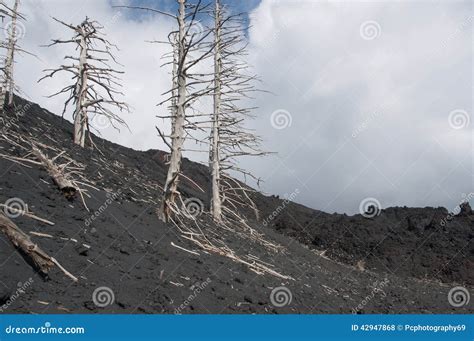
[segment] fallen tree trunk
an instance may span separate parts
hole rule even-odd
[[[54,162],[41,152],[37,147],[33,146],[32,151],[35,156],[42,164],[54,181],[59,188],[64,194],[68,198],[73,198],[78,189],[72,182],[65,174],[63,169],[58,166],[54,164]]]
[[[49,270],[55,265],[66,275],[76,283],[78,279],[70,273],[63,267],[59,263],[55,258],[51,257],[47,254],[37,245],[31,240],[29,236],[22,231],[14,222],[2,213],[0,211],[0,229],[8,238],[14,246],[26,259],[29,264],[42,275],[48,275]]]
[[[7,236],[10,241],[30,262],[34,268],[44,275],[47,275],[50,269],[54,266],[55,262],[43,251],[34,243],[31,240],[28,235],[23,232],[18,226],[2,213],[0,211],[0,230]]]

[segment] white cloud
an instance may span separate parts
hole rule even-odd
[[[258,94],[258,119],[253,125],[264,138],[267,149],[279,152],[278,156],[242,162],[266,180],[263,188],[268,192],[280,194],[290,193],[299,187],[300,193],[296,200],[312,207],[329,211],[356,212],[363,197],[375,197],[384,205],[406,205],[411,206],[442,205],[452,208],[462,199],[460,194],[474,190],[472,162],[473,158],[472,131],[469,127],[456,130],[449,125],[448,116],[453,110],[461,109],[472,115],[472,15],[469,2],[359,2],[284,1],[264,0],[251,14],[252,27],[249,33],[250,61],[264,82],[263,87],[274,94]],[[106,138],[137,149],[164,148],[153,127],[163,123],[155,117],[160,109],[155,107],[169,86],[169,71],[159,67],[165,46],[146,44],[144,40],[165,39],[173,23],[169,18],[158,16],[133,20],[128,13],[121,15],[105,1],[91,1],[23,0],[23,11],[28,18],[23,46],[38,55],[41,62],[26,56],[19,61],[17,75],[20,85],[31,98],[53,112],[60,113],[62,104],[60,98],[48,99],[44,97],[60,88],[67,79],[60,78],[37,85],[42,69],[59,65],[65,50],[37,47],[53,38],[63,37],[68,33],[48,16],[55,16],[69,22],[78,22],[88,15],[104,24],[110,39],[120,47],[119,60],[125,65],[124,88],[126,99],[135,109],[127,119],[133,134],[123,131],[120,135],[112,130],[102,132]],[[292,116],[292,126],[281,130],[274,129],[270,121],[271,113],[279,109],[287,110]],[[380,27],[375,39],[365,39],[361,34],[361,24],[374,20]]]
[[[451,208],[461,200],[461,194],[474,190],[472,179],[472,129],[453,130],[448,121],[449,112],[461,108],[471,114],[472,28],[472,14],[469,3],[398,2],[359,2],[263,1],[252,14],[252,28],[250,32],[251,54],[257,70],[275,96],[267,95],[259,98],[260,113],[259,130],[264,131],[268,148],[279,152],[280,158],[258,164],[267,176],[265,189],[283,194],[300,187],[302,192],[296,200],[316,208],[332,211],[356,212],[360,201],[366,197],[377,197],[383,205],[443,205]],[[272,111],[284,109],[292,113],[292,126],[284,130],[271,130],[270,119]],[[372,40],[361,35],[361,24],[375,22]]]

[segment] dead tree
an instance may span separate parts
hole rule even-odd
[[[221,84],[221,75],[222,69],[221,48],[222,50],[221,41],[222,37],[221,35],[222,15],[219,0],[215,0],[215,15],[214,40],[215,44],[214,59],[214,81],[213,108],[212,123],[210,141],[209,164],[211,179],[211,199],[210,208],[212,216],[216,222],[222,222],[222,202],[220,192],[220,185],[221,183],[219,162],[220,158],[220,154],[219,150],[220,146],[219,140],[220,128],[221,94],[222,89]]]
[[[253,118],[252,108],[241,104],[243,100],[251,99],[251,93],[257,91],[253,83],[258,79],[248,72],[249,67],[244,59],[246,55],[246,45],[244,41],[244,21],[241,15],[229,15],[225,9],[221,7],[220,0],[215,0],[214,19],[215,23],[214,32],[214,74],[213,111],[211,123],[209,162],[211,181],[211,196],[210,203],[212,215],[215,221],[222,222],[224,216],[233,219],[237,218],[239,210],[246,207],[258,212],[254,203],[251,199],[252,189],[231,177],[229,173],[238,173],[243,174],[244,178],[251,177],[259,183],[259,179],[250,172],[239,167],[236,160],[240,156],[259,156],[268,154],[260,150],[261,139],[251,130],[246,127],[247,120]]]
[[[167,222],[171,213],[171,209],[170,205],[174,203],[177,192],[182,159],[182,152],[184,141],[185,108],[186,95],[186,86],[187,78],[185,68],[187,43],[186,38],[186,27],[185,18],[186,14],[185,5],[185,0],[178,0],[179,5],[178,24],[177,44],[176,48],[178,57],[176,69],[176,80],[173,80],[173,84],[176,84],[177,90],[172,89],[172,102],[174,106],[172,121],[172,125],[171,144],[169,144],[171,152],[168,170],[163,193],[161,209],[162,219]]]
[[[192,70],[200,63],[212,55],[213,45],[206,40],[212,31],[200,26],[198,32],[194,29],[198,23],[195,19],[197,15],[207,10],[207,6],[201,6],[199,1],[194,5],[187,4],[185,0],[178,0],[179,8],[177,19],[178,29],[169,36],[177,40],[169,40],[176,52],[173,64],[174,65],[173,86],[170,92],[171,96],[161,104],[171,101],[171,121],[172,125],[170,138],[172,142],[167,142],[164,133],[159,134],[170,148],[169,166],[164,188],[160,212],[163,220],[168,221],[173,211],[177,211],[176,199],[179,194],[178,188],[181,172],[182,154],[185,140],[192,140],[200,143],[204,141],[192,133],[196,131],[204,131],[204,127],[200,127],[199,118],[203,115],[193,107],[193,103],[201,97],[206,95],[212,90],[211,75],[201,72],[194,74]]]
[[[212,73],[194,72],[195,67],[212,55],[213,45],[206,40],[212,31],[201,26],[197,19],[199,15],[206,13],[208,6],[202,6],[201,1],[191,4],[184,0],[177,0],[179,14],[175,15],[155,9],[132,6],[116,6],[118,7],[147,10],[161,14],[175,19],[177,23],[177,29],[168,35],[168,41],[152,41],[156,43],[165,43],[172,47],[172,52],[164,55],[172,60],[163,65],[172,65],[172,81],[171,89],[163,94],[167,98],[158,105],[169,104],[170,114],[157,116],[164,119],[170,119],[171,123],[170,135],[167,135],[158,128],[158,132],[164,142],[170,149],[167,174],[164,187],[159,215],[162,220],[168,221],[174,212],[176,213],[180,210],[177,199],[179,195],[178,187],[181,175],[181,164],[185,141],[193,140],[197,142],[203,142],[203,139],[193,135],[194,130],[205,131],[199,124],[199,117],[204,116],[195,110],[193,103],[199,98],[208,94],[212,91]]]
[[[125,102],[117,100],[116,96],[122,96],[119,74],[124,72],[114,69],[110,64],[118,64],[112,51],[118,47],[107,40],[102,32],[103,28],[99,23],[86,17],[82,23],[76,26],[53,18],[57,22],[74,31],[74,36],[70,39],[65,40],[57,39],[47,46],[66,44],[75,44],[79,52],[79,56],[65,56],[64,60],[71,60],[72,64],[61,66],[55,69],[46,69],[47,74],[38,81],[54,76],[58,72],[66,72],[70,74],[75,82],[48,97],[51,97],[66,93],[69,95],[64,105],[62,116],[66,112],[68,105],[72,103],[75,108],[73,113],[74,127],[74,143],[84,148],[86,132],[90,132],[94,128],[90,123],[90,115],[101,115],[110,121],[111,125],[118,130],[115,122],[126,126],[125,121],[112,110],[114,109],[129,112],[129,107]]]
[[[194,243],[206,252],[216,253],[248,267],[260,275],[266,273],[285,279],[292,279],[273,270],[271,265],[262,261],[250,254],[242,256],[226,245],[223,231],[227,230],[205,219],[199,220],[188,211],[186,205],[179,206],[179,203],[185,204],[189,199],[183,201],[178,187],[180,178],[188,179],[181,172],[182,151],[191,149],[185,148],[185,141],[192,141],[200,143],[208,141],[209,126],[210,122],[209,113],[200,112],[194,104],[197,100],[207,98],[214,93],[214,81],[215,72],[202,70],[194,66],[206,64],[202,61],[213,56],[215,44],[214,40],[209,41],[213,30],[208,28],[200,27],[196,32],[198,14],[209,14],[205,6],[200,6],[200,1],[193,5],[188,4],[186,0],[177,0],[179,7],[177,16],[158,10],[140,7],[122,6],[117,7],[148,10],[168,16],[177,20],[178,29],[168,34],[168,41],[156,41],[154,42],[169,44],[171,48],[169,53],[164,56],[172,60],[164,65],[172,65],[172,76],[171,89],[164,94],[167,98],[161,104],[168,103],[170,113],[159,117],[171,120],[170,134],[166,135],[157,128],[159,134],[170,150],[169,166],[160,209],[160,215],[163,220],[172,222],[180,233],[182,238]],[[244,234],[238,231],[237,235],[257,241],[272,249],[280,250],[281,246],[264,241],[261,235],[250,229],[246,229]],[[228,88],[236,85],[237,93],[244,91],[246,87],[237,81],[231,83],[229,74],[229,80],[222,76],[223,91],[221,93],[224,102],[223,109],[227,104]],[[199,252],[182,247],[173,243],[173,246],[183,251],[199,256]],[[227,50],[229,42],[222,45],[222,52]],[[221,75],[228,75],[232,70],[223,70]],[[226,119],[220,125],[221,129],[225,129]],[[221,161],[222,172],[226,171],[224,162]],[[245,84],[244,78],[240,77],[241,83]],[[202,133],[203,137],[198,136]]]
[[[14,5],[11,9],[2,2],[0,4],[0,14],[2,19],[6,17],[11,20],[7,25],[6,34],[8,34],[7,38],[2,44],[2,48],[6,49],[6,53],[4,59],[4,63],[2,66],[2,86],[0,92],[0,108],[3,110],[6,100],[8,91],[8,104],[10,107],[13,103],[13,95],[15,87],[14,76],[14,67],[15,53],[18,51],[22,51],[17,42],[21,35],[18,28],[18,19],[25,19],[19,14],[18,9],[20,1],[19,0],[15,0]]]

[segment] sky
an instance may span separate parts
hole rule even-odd
[[[287,196],[304,205],[328,212],[358,213],[368,202],[384,208],[391,206],[444,206],[451,211],[474,191],[474,152],[472,122],[472,75],[473,14],[471,1],[369,1],[245,0],[225,2],[237,12],[247,11],[250,28],[247,32],[249,61],[263,82],[258,86],[267,91],[258,94],[251,104],[258,107],[255,120],[247,124],[263,137],[263,149],[276,153],[264,158],[245,158],[240,163],[262,178],[261,190],[268,194]],[[20,44],[38,57],[23,56],[18,59],[15,74],[19,85],[30,100],[57,114],[61,114],[64,97],[46,98],[71,82],[64,74],[37,84],[43,70],[62,64],[64,55],[76,52],[64,47],[41,47],[54,38],[68,38],[68,31],[50,18],[57,17],[69,23],[79,23],[86,15],[102,23],[110,40],[120,46],[117,56],[125,72],[123,79],[125,99],[132,107],[132,112],[123,116],[130,128],[118,132],[108,125],[101,126],[100,133],[107,139],[139,150],[166,149],[153,126],[168,129],[168,123],[155,117],[166,109],[157,106],[170,86],[169,67],[161,67],[168,46],[146,43],[151,40],[164,40],[175,24],[172,18],[143,12],[113,8],[113,4],[152,6],[162,10],[173,11],[175,6],[172,0],[115,1],[97,0],[22,0],[21,10],[28,19],[23,25]],[[187,154],[192,159],[205,162],[205,154]],[[71,119],[70,108],[64,117]]]

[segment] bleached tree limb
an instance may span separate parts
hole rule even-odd
[[[4,11],[11,17],[11,22],[10,31],[5,44],[7,49],[3,67],[3,75],[2,88],[0,91],[0,107],[3,111],[5,105],[7,90],[8,92],[8,105],[11,105],[13,102],[13,97],[14,83],[13,74],[14,58],[16,45],[16,41],[17,37],[15,37],[17,26],[19,0],[15,0],[13,8],[11,11]],[[3,8],[3,1],[2,6]]]
[[[79,281],[78,280],[78,278],[73,275],[62,266],[54,257],[50,257],[51,261],[67,276],[73,280],[75,282]]]

